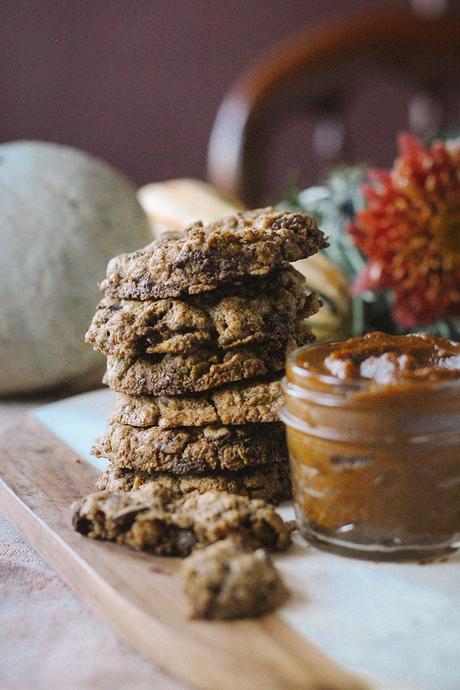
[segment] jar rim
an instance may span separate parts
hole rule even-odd
[[[412,432],[403,434],[391,432],[375,434],[364,431],[358,433],[351,430],[309,424],[306,420],[293,414],[285,404],[281,409],[279,417],[286,427],[316,438],[327,441],[374,446],[380,448],[394,445],[395,441],[409,445],[428,445],[436,447],[460,443],[460,430],[448,430],[440,432]]]

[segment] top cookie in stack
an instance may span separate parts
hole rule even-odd
[[[238,214],[207,226],[197,222],[180,234],[163,238],[134,253],[118,256],[109,263],[107,277],[100,286],[105,293],[87,335],[87,341],[108,356],[105,383],[121,394],[105,435],[94,445],[94,454],[111,459],[112,465],[99,481],[99,487],[117,491],[128,490],[148,481],[166,484],[183,493],[214,488],[276,501],[289,494],[288,460],[283,428],[277,417],[282,398],[280,381],[287,352],[314,339],[304,319],[318,310],[319,304],[315,296],[306,294],[303,276],[288,264],[314,254],[328,243],[309,215],[267,209]]]

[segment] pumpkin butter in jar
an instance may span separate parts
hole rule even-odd
[[[460,546],[460,344],[426,334],[399,336],[372,333],[346,341],[316,344],[298,349],[289,356],[284,384],[286,401],[281,416],[286,425],[298,525],[304,536],[318,545],[350,555],[380,559],[435,556]]]

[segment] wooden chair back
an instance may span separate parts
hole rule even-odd
[[[223,194],[240,199],[251,207],[267,199],[262,182],[274,135],[282,123],[299,114],[309,112],[319,114],[326,125],[318,138],[320,151],[328,163],[344,159],[353,163],[353,152],[347,148],[347,135],[342,116],[350,88],[356,88],[356,75],[364,65],[399,74],[416,86],[418,108],[412,115],[411,130],[424,129],[446,125],[441,102],[460,82],[460,13],[448,12],[436,18],[425,18],[409,11],[387,16],[372,15],[306,31],[283,45],[245,72],[223,100],[214,124],[209,145],[209,179]],[[425,98],[425,112],[419,112]],[[299,145],[299,156],[306,154]],[[417,116],[422,125],[417,127]]]

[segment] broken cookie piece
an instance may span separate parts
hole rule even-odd
[[[217,491],[181,496],[163,487],[147,484],[139,490],[121,494],[112,494],[105,491],[90,494],[72,504],[72,522],[76,531],[92,538],[114,541],[137,550],[146,550],[158,555],[171,555],[186,556],[198,545],[207,545],[231,536],[239,538],[243,544],[252,549],[263,547],[273,550],[285,550],[290,543],[292,527],[279,516],[270,505],[259,499],[252,499]]]
[[[215,543],[202,549],[195,550],[183,563],[182,572],[183,587],[189,603],[189,614],[191,618],[220,619],[229,619],[255,617],[272,610],[285,601],[288,596],[288,592],[269,555],[262,549],[250,552],[239,540],[227,539]]]

